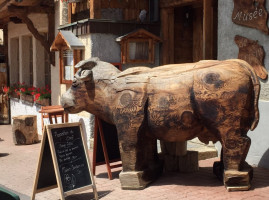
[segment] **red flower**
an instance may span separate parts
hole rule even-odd
[[[40,93],[37,93],[35,96],[34,101],[37,101],[39,99],[40,95]]]
[[[27,90],[25,88],[21,88],[21,92],[25,92]]]
[[[4,93],[8,93],[9,91],[9,87],[5,86],[3,88]]]

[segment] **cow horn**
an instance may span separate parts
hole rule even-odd
[[[80,61],[79,63],[75,65],[75,68],[90,69],[91,69],[95,66],[96,66],[98,61],[100,61],[100,59],[96,57],[95,57],[85,60]]]

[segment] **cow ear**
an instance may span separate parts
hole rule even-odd
[[[75,67],[76,68],[87,69],[91,69],[96,66],[98,61],[100,61],[99,58],[95,57],[85,60],[83,60],[76,64]]]
[[[82,70],[81,72],[80,79],[83,81],[88,81],[92,80],[92,70]]]

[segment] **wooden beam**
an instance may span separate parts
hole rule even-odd
[[[101,17],[101,0],[90,0],[90,19],[100,19]]]
[[[201,2],[204,0],[161,0],[160,3],[160,7],[163,8],[175,7],[179,6],[183,6],[188,5],[199,2]]]
[[[28,15],[19,14],[18,17],[19,18],[21,19],[23,23],[25,23],[28,29],[36,39],[40,41],[42,45],[49,54],[50,52],[50,46],[48,42],[45,37],[41,35],[35,27],[32,21],[26,16]]]
[[[0,10],[6,6],[8,6],[11,2],[13,0],[5,0],[4,2],[0,4]]]
[[[213,33],[213,1],[215,0],[204,0],[203,5],[203,58],[204,60],[213,59],[213,46],[214,46],[213,42],[214,38]]]
[[[49,49],[52,44],[54,40],[55,36],[55,14],[53,13],[49,13],[48,16],[48,39]],[[50,52],[50,62],[54,67],[55,65],[55,52]]]
[[[8,10],[9,12],[22,13],[54,13],[54,8],[49,6],[40,6],[26,7],[10,6],[9,5]]]

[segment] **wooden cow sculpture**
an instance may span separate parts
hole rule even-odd
[[[197,137],[204,143],[220,141],[222,145],[222,160],[225,170],[241,171],[251,143],[251,140],[246,136],[249,129],[254,130],[259,120],[258,102],[260,87],[259,81],[252,67],[244,61],[240,60],[213,61],[201,61],[197,63],[167,65],[154,68],[141,67],[131,68],[121,72],[111,64],[100,61],[97,57],[77,63],[78,70],[74,77],[72,86],[62,97],[62,104],[67,112],[76,113],[85,110],[116,126],[118,134],[123,170],[120,175],[121,184],[124,189],[136,189],[143,188],[161,173],[162,169],[157,154],[156,139],[173,142],[184,141]]]

